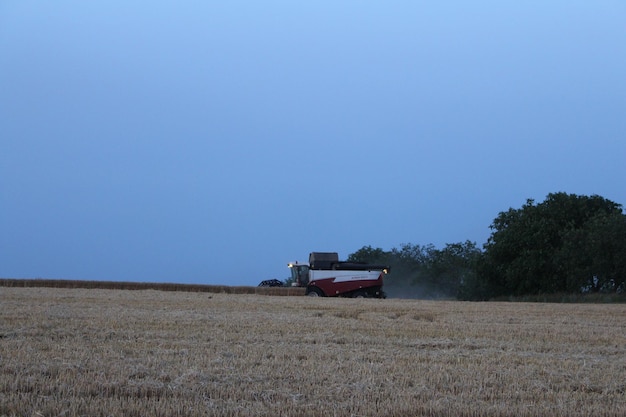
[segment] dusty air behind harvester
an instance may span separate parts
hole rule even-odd
[[[312,252],[309,256],[309,263],[305,264],[296,262],[287,264],[291,270],[293,286],[306,287],[306,295],[313,296],[336,296],[358,298],[372,297],[377,298],[386,298],[383,288],[383,277],[391,270],[389,266],[355,262],[339,261],[337,252]]]

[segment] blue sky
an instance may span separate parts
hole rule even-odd
[[[250,285],[269,278],[287,278],[287,261],[306,260],[310,251],[338,251],[342,258],[368,244],[388,250],[404,243],[436,245],[471,240],[482,246],[490,234],[489,226],[500,211],[520,207],[529,197],[541,202],[551,191],[600,196],[626,205],[626,3],[619,1],[315,1],[228,1],[19,1],[0,2],[0,276]]]

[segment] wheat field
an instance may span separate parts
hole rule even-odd
[[[84,289],[36,288],[0,288],[0,416],[617,416],[626,416],[626,305],[499,303],[471,303],[438,301],[277,297],[259,295]]]

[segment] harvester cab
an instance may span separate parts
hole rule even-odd
[[[306,287],[309,282],[309,264],[301,264],[296,261],[288,264],[289,269],[290,267],[292,285],[299,287]]]

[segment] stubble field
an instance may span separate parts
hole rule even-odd
[[[123,290],[39,288],[0,288],[0,416],[469,416],[626,416],[626,305],[498,303],[474,303],[404,300],[345,299]]]

